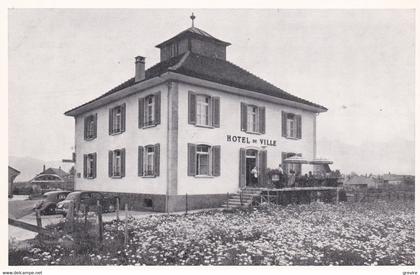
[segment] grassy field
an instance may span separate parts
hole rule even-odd
[[[19,250],[12,245],[9,255],[9,265],[185,265],[414,265],[414,202],[395,201],[391,202],[329,204],[315,203],[304,205],[275,206],[267,205],[248,210],[236,210],[231,212],[211,211],[185,215],[172,215],[154,216],[136,219],[130,219],[128,224],[129,244],[124,247],[124,222],[116,221],[105,224],[103,244],[99,244],[95,238],[94,227],[90,231],[80,230],[72,238],[64,237],[61,230],[56,231],[57,237],[46,242],[39,237],[33,241],[29,250]]]

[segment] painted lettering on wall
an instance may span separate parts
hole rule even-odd
[[[261,139],[263,138],[257,139],[250,139],[249,137],[230,135],[226,135],[226,141],[229,142],[247,144],[258,144],[264,146],[276,146],[276,140],[266,139]]]

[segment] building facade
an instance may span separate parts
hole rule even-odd
[[[91,190],[114,193],[134,209],[148,208],[158,211],[175,211],[184,209],[187,194],[189,208],[203,208],[220,206],[226,198],[228,193],[236,193],[242,188],[265,181],[266,168],[277,168],[281,164],[286,171],[293,170],[298,173],[306,173],[299,165],[285,167],[283,159],[297,154],[312,160],[316,155],[316,117],[327,108],[289,94],[226,60],[226,48],[230,45],[195,27],[191,27],[157,46],[161,52],[161,62],[145,70],[145,58],[140,56],[135,58],[135,76],[96,99],[70,110],[66,114],[75,118],[76,167],[75,190]]]

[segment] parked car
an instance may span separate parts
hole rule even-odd
[[[99,192],[93,191],[76,191],[69,194],[68,195],[65,200],[62,201],[57,204],[56,212],[66,216],[70,205],[70,202],[73,201],[74,207],[75,212],[82,210],[82,205],[88,207],[89,211],[97,211],[97,202],[99,201],[101,205],[104,212],[111,212],[115,211],[116,203],[118,197],[112,196],[107,196]]]
[[[34,210],[40,210],[41,215],[47,215],[56,214],[56,211],[57,203],[61,201],[65,200],[68,194],[72,192],[68,191],[51,191],[44,194],[43,194],[41,198],[42,200],[36,204],[34,206]]]

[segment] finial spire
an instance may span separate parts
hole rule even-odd
[[[196,17],[195,16],[193,12],[192,15],[190,17],[192,21],[192,27],[194,27],[194,21]]]

